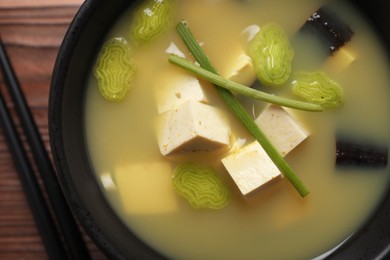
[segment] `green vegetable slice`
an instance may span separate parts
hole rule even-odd
[[[325,73],[321,71],[311,72],[304,72],[300,72],[294,73],[292,84],[294,94],[303,98],[309,101],[320,105],[326,108],[336,108],[344,104],[345,101],[343,88],[336,82],[330,79]]]
[[[98,87],[101,94],[107,101],[120,101],[125,97],[135,76],[135,64],[132,57],[132,51],[127,41],[123,38],[119,37],[115,37],[106,42],[103,46],[99,54],[94,72],[94,74],[98,82]]]
[[[270,86],[279,86],[285,84],[288,80],[291,74],[292,68],[292,61],[294,56],[294,52],[287,36],[283,30],[279,25],[272,23],[268,23],[262,27],[250,44],[249,53],[253,61],[256,72],[261,83]]]
[[[146,0],[137,10],[133,21],[133,25],[131,28],[130,36],[133,41],[137,44],[142,45],[148,43],[152,41],[164,33],[172,24],[172,20],[175,7],[173,0]]]
[[[184,197],[189,202],[192,207],[198,208],[221,209],[229,205],[230,193],[227,187],[225,187],[213,168],[192,163],[182,163],[175,169],[172,181],[174,187],[180,196]]]

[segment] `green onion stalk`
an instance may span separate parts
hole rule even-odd
[[[218,94],[233,113],[241,122],[251,134],[260,144],[277,167],[294,187],[302,197],[308,196],[309,192],[305,186],[288,163],[284,159],[281,155],[246,111],[230,90],[221,87],[215,84],[215,87]],[[192,34],[186,21],[181,21],[177,26],[177,30],[189,50],[202,68],[214,74],[218,74],[217,70],[213,66],[201,47]]]

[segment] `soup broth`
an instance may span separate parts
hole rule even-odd
[[[326,65],[329,60],[322,60],[320,51],[310,41],[296,41],[293,70],[323,70],[334,80],[341,84],[345,93],[345,103],[340,109],[330,109],[323,112],[308,112],[288,109],[310,134],[308,138],[289,154],[285,158],[310,190],[310,194],[302,199],[285,177],[247,196],[243,196],[221,163],[221,159],[227,155],[228,151],[190,152],[168,157],[161,155],[156,138],[155,120],[158,116],[156,97],[169,77],[176,78],[189,73],[169,63],[166,48],[174,42],[187,58],[192,59],[173,26],[169,31],[151,43],[134,49],[134,57],[137,64],[136,74],[133,85],[125,99],[119,102],[108,102],[100,95],[95,77],[91,74],[88,84],[85,111],[85,130],[91,162],[102,191],[122,221],[147,244],[168,258],[179,259],[310,259],[325,253],[340,244],[364,224],[378,205],[388,185],[389,173],[388,168],[374,169],[360,168],[344,169],[335,167],[335,137],[340,133],[356,140],[367,140],[373,143],[389,145],[390,135],[390,90],[389,65],[382,44],[370,26],[358,12],[346,3],[315,0],[292,1],[288,0],[257,1],[219,0],[187,0],[175,2],[175,22],[185,19],[215,67],[223,74],[243,43],[243,30],[254,23],[260,26],[268,22],[278,23],[292,40],[310,15],[326,3],[349,24],[355,33],[348,46],[355,54],[355,60],[344,68],[336,69]],[[218,210],[192,208],[184,199],[175,193],[171,181],[174,168],[183,160],[214,166],[223,182],[231,189],[231,203],[225,208]],[[234,137],[250,143],[253,139],[226,107],[210,84],[201,80],[210,104],[223,110]],[[133,11],[128,9],[112,28],[105,40],[118,36],[128,38]],[[266,103],[238,96],[254,119],[260,114]],[[261,90],[297,99],[286,86],[280,89],[261,86]]]

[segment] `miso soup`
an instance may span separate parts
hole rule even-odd
[[[139,11],[131,9],[123,13],[101,44],[119,36],[129,43],[135,67],[130,89],[120,101],[108,101],[100,94],[93,67],[89,78],[85,110],[87,142],[91,161],[103,194],[125,225],[152,248],[168,258],[177,259],[309,259],[318,257],[338,246],[363,225],[377,207],[388,187],[389,171],[387,164],[373,167],[350,166],[342,167],[336,165],[336,141],[340,138],[387,147],[390,143],[390,69],[385,50],[380,39],[364,16],[346,2],[313,0],[184,0],[169,0],[172,8],[166,30],[144,44],[135,44],[130,32]],[[240,53],[248,51],[251,28],[260,28],[269,23],[276,24],[283,29],[293,49],[292,74],[296,71],[321,71],[342,87],[345,100],[341,106],[318,112],[311,112],[285,108],[308,136],[284,157],[311,193],[302,198],[287,179],[282,177],[244,196],[221,160],[255,140],[224,103],[210,82],[168,62],[170,49],[179,50],[186,60],[195,61],[174,27],[180,20],[185,20],[193,34],[217,70],[224,77]],[[173,101],[163,100],[168,88],[190,79],[199,83],[207,102],[201,98],[196,102],[216,108],[221,112],[221,123],[229,126],[229,144],[225,147],[193,151],[184,149],[165,155],[160,151],[156,121],[164,113],[173,109]],[[213,167],[222,184],[230,191],[229,204],[221,209],[195,208],[175,190],[171,180],[176,167],[184,161]],[[354,31],[351,39],[332,54],[323,50],[317,40],[306,39],[300,32],[307,19],[325,4]],[[292,93],[292,76],[280,87],[265,86],[257,79],[251,84],[254,89],[296,100],[306,101]],[[233,93],[254,121],[267,107],[268,103]],[[336,60],[346,54],[341,63]],[[197,95],[189,91],[190,99]],[[215,119],[208,127],[215,127]]]

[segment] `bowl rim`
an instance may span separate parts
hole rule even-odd
[[[110,242],[103,237],[97,237],[98,224],[88,217],[89,213],[84,207],[83,203],[75,194],[75,188],[71,183],[69,176],[71,175],[70,170],[66,162],[65,145],[62,137],[63,133],[62,124],[63,111],[62,102],[62,96],[68,72],[67,66],[71,63],[72,56],[84,29],[93,13],[93,9],[98,5],[101,0],[86,0],[80,7],[69,26],[58,51],[57,57],[54,65],[49,95],[49,131],[51,150],[54,159],[57,175],[59,182],[71,209],[83,228],[106,255],[110,255],[117,259],[124,259]]]
[[[68,143],[66,143],[65,136],[69,134],[64,129],[64,119],[70,115],[66,115],[64,105],[64,97],[69,86],[68,77],[72,77],[72,64],[76,64],[74,60],[78,53],[85,33],[90,29],[91,24],[91,20],[95,19],[103,32],[107,31],[110,25],[105,23],[108,18],[101,19],[95,18],[96,12],[112,5],[118,6],[115,13],[121,13],[124,9],[119,7],[125,5],[130,5],[131,1],[124,0],[109,4],[110,1],[100,0],[86,0],[81,6],[74,17],[65,35],[62,43],[59,49],[56,61],[53,70],[49,96],[49,102],[48,119],[50,143],[52,153],[58,179],[62,190],[72,211],[85,231],[102,251],[106,255],[114,259],[127,259],[127,254],[117,248],[119,243],[118,237],[112,236],[110,237],[107,231],[110,227],[103,229],[101,221],[97,217],[93,216],[91,209],[80,196],[79,189],[81,188],[76,186],[75,179],[71,172],[73,170],[69,164],[69,153],[79,153],[78,149],[70,148]],[[87,186],[95,186],[88,191],[98,196],[99,200],[105,203],[101,205],[106,213],[115,220],[116,232],[123,232],[131,239],[135,246],[128,246],[128,252],[132,252],[133,256],[142,259],[154,259],[163,257],[149,247],[133,234],[126,227],[114,212],[99,190],[97,180],[92,183],[87,183]],[[86,175],[93,169],[86,154],[80,154],[87,162]],[[82,134],[78,136],[80,144],[78,148],[86,150],[85,141]],[[78,126],[68,125],[72,132],[80,130],[84,127],[74,130]],[[83,115],[75,115],[81,119]],[[79,101],[82,107],[83,101]],[[79,100],[84,98],[79,96]],[[90,182],[90,178],[85,180]],[[125,248],[124,244],[121,249]]]

